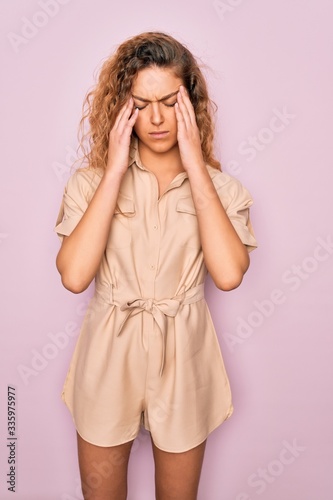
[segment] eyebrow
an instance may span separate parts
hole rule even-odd
[[[171,93],[163,97],[156,101],[151,101],[147,99],[137,96],[133,94],[132,93],[132,97],[143,102],[151,103],[152,102],[160,102],[172,97],[176,95],[179,91],[179,90],[176,91]]]

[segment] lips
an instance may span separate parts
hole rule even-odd
[[[155,139],[162,139],[166,137],[169,133],[168,131],[157,131],[149,133],[149,136]]]

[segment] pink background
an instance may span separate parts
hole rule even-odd
[[[68,411],[59,397],[90,291],[76,296],[63,289],[54,263],[59,243],[53,228],[77,143],[76,135],[84,94],[94,82],[93,76],[100,63],[122,40],[145,30],[164,30],[181,40],[210,67],[206,72],[212,97],[218,105],[217,148],[224,170],[238,177],[256,199],[251,214],[260,247],[251,254],[251,266],[240,288],[227,294],[215,289],[211,281],[207,282],[207,297],[215,323],[233,392],[235,414],[209,437],[198,498],[202,500],[331,500],[333,492],[332,308],[333,249],[332,204],[332,126],[333,106],[332,27],[333,3],[328,0],[279,0],[228,0],[216,2],[202,0],[122,2],[65,0],[18,0],[12,3],[0,2],[2,71],[1,108],[2,125],[0,219],[1,289],[0,498],[26,500],[79,500],[75,431]],[[148,436],[142,432],[134,447],[130,463],[129,500],[152,500],[154,496],[152,456]],[[17,494],[8,493],[4,477],[7,472],[7,385],[17,386]],[[36,366],[36,352],[48,356]],[[53,339],[62,337],[62,347],[56,347]]]

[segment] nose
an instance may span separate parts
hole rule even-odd
[[[151,105],[151,123],[157,126],[162,124],[164,121],[164,119],[161,107],[161,103],[157,102],[152,102]]]

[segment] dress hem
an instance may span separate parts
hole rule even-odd
[[[78,426],[75,420],[72,410],[65,400],[63,399],[64,402],[71,414],[75,429],[78,435],[87,442],[95,446],[104,447],[104,448],[122,445],[135,440],[138,436],[142,428],[149,432],[151,436],[152,441],[159,450],[164,451],[170,453],[183,453],[188,451],[198,446],[204,442],[208,438],[210,434],[232,416],[234,409],[233,405],[231,404],[228,412],[224,418],[220,419],[210,426],[204,436],[196,440],[195,444],[189,446],[184,449],[171,450],[159,445],[154,439],[150,431],[141,422],[138,428],[129,439],[123,440],[110,444],[102,444],[94,442],[90,439],[86,439],[81,431],[79,431]]]

